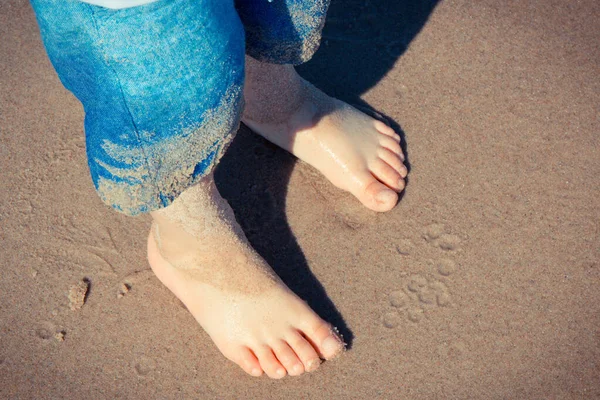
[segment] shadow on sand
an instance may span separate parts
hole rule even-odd
[[[295,162],[292,156],[253,133],[243,126],[215,171],[216,183],[221,193],[230,203],[250,242],[262,257],[269,263],[292,290],[305,300],[320,315],[339,329],[350,347],[354,336],[323,287],[311,272],[303,253],[288,225],[285,214],[287,187]],[[326,92],[349,103],[371,108],[359,97],[366,91],[377,84],[389,71],[424,25],[438,0],[333,0],[329,10],[322,46],[312,60],[298,68],[299,73]],[[398,124],[387,117],[388,122],[403,136],[403,132]]]

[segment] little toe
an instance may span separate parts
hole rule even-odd
[[[271,378],[275,379],[279,379],[283,378],[286,374],[286,370],[277,359],[270,347],[265,346],[260,348],[256,353],[258,357],[261,366],[264,372]]]
[[[381,159],[388,164],[398,172],[402,178],[405,178],[408,172],[406,167],[397,154],[394,153],[388,149],[383,147],[379,149],[378,154]]]
[[[307,341],[305,337],[298,332],[294,331],[289,334],[287,338],[287,342],[301,360],[304,366],[304,370],[307,372],[312,372],[316,370],[320,366],[321,362],[320,358],[314,347]]]
[[[370,169],[373,175],[383,183],[389,187],[397,191],[401,191],[404,187],[404,182],[403,178],[398,171],[393,168],[387,163],[380,158],[378,158],[371,162]]]
[[[287,343],[280,340],[273,344],[272,348],[277,358],[284,367],[286,368],[287,372],[290,376],[294,376],[301,375],[304,371],[304,367],[303,363],[299,360],[297,355]]]
[[[251,350],[245,347],[244,347],[236,351],[235,357],[227,357],[237,364],[247,373],[253,376],[257,377],[262,375],[263,371],[258,360]]]

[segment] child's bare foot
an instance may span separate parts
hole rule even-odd
[[[266,139],[287,150],[319,170],[336,186],[353,194],[367,207],[375,211],[387,211],[394,207],[398,199],[397,193],[404,189],[407,170],[403,163],[404,157],[399,143],[400,137],[387,125],[370,117],[345,103],[328,96],[301,78],[292,66],[267,64],[246,57],[246,81],[245,88],[246,106],[242,121]]]
[[[228,204],[219,194],[210,175],[199,184],[187,190],[169,207],[152,213],[154,221],[148,240],[148,256],[150,265],[157,276],[185,305],[213,340],[221,352],[251,375],[258,376],[264,371],[270,378],[283,378],[286,374],[299,375],[306,371],[314,371],[320,364],[320,358],[331,359],[343,351],[343,344],[330,325],[318,316],[284,284],[266,263],[249,245]]]

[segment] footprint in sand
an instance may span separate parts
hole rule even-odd
[[[425,318],[427,313],[432,309],[449,306],[451,303],[451,294],[446,284],[435,277],[416,274],[408,277],[402,285],[402,289],[394,291],[388,295],[388,302],[392,309],[384,314],[383,322],[385,327],[393,328],[399,325],[402,319],[406,319],[414,323],[419,322]]]
[[[52,323],[47,321],[43,322],[36,327],[34,331],[34,335],[41,340],[45,342],[49,341],[52,339],[62,342],[65,340],[66,332],[65,330],[61,330],[56,328],[56,326]]]
[[[445,251],[455,251],[459,249],[461,240],[457,235],[446,233],[444,225],[440,224],[433,224],[426,227],[424,232],[423,237],[428,243]]]
[[[401,257],[406,257],[434,252],[436,260],[430,262],[428,271],[421,274],[413,274],[406,277],[401,283],[399,289],[390,293],[387,300],[390,308],[383,315],[383,325],[388,328],[395,328],[405,321],[417,323],[427,318],[427,314],[437,309],[442,309],[452,305],[452,295],[448,286],[451,282],[451,277],[458,272],[458,265],[456,261],[449,257],[460,248],[461,239],[456,235],[447,233],[443,224],[432,224],[424,229],[423,237],[430,248],[418,249],[410,239],[401,239],[396,245],[396,251]]]
[[[151,374],[156,368],[156,363],[153,359],[146,357],[140,357],[137,361],[133,363],[133,368],[137,375],[141,377],[145,377]]]
[[[437,239],[436,244],[440,249],[447,251],[451,251],[458,250],[460,243],[460,239],[458,236],[449,234],[445,234],[441,236],[441,237]]]
[[[414,246],[413,242],[409,239],[401,239],[395,246],[397,253],[403,256],[409,256],[414,250]]]
[[[439,224],[435,223],[437,224],[433,224],[426,227],[424,232],[423,237],[427,242],[431,242],[436,240],[442,236],[445,232],[445,228],[443,224]]]
[[[44,340],[48,340],[52,338],[54,334],[53,329],[48,327],[46,323],[41,326],[35,329],[35,335],[40,339]]]
[[[383,319],[383,323],[386,328],[391,328],[389,329],[395,328],[399,325],[400,325],[402,321],[402,317],[399,313],[395,311],[392,311],[385,314],[384,313]]]
[[[453,260],[447,259],[440,259],[436,264],[436,269],[439,274],[443,276],[447,277],[451,275],[455,272],[457,268],[456,264]]]

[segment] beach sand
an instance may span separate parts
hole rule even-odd
[[[337,325],[349,344],[349,350],[314,373],[279,381],[251,377],[223,357],[180,302],[153,275],[144,257],[149,216],[130,218],[112,211],[96,196],[87,170],[80,103],[62,87],[43,49],[32,10],[25,0],[3,0],[0,4],[0,331],[0,399],[190,399],[475,399],[600,399],[600,110],[600,4],[596,1],[484,1],[449,0],[441,3],[370,0],[333,1],[321,48],[313,60],[300,68],[301,73],[330,94],[383,113],[403,134],[411,170],[406,191],[398,206],[386,214],[370,213],[349,194],[341,193],[309,167],[242,127],[216,172],[217,185],[231,204],[252,244],[290,286],[320,314]]]

